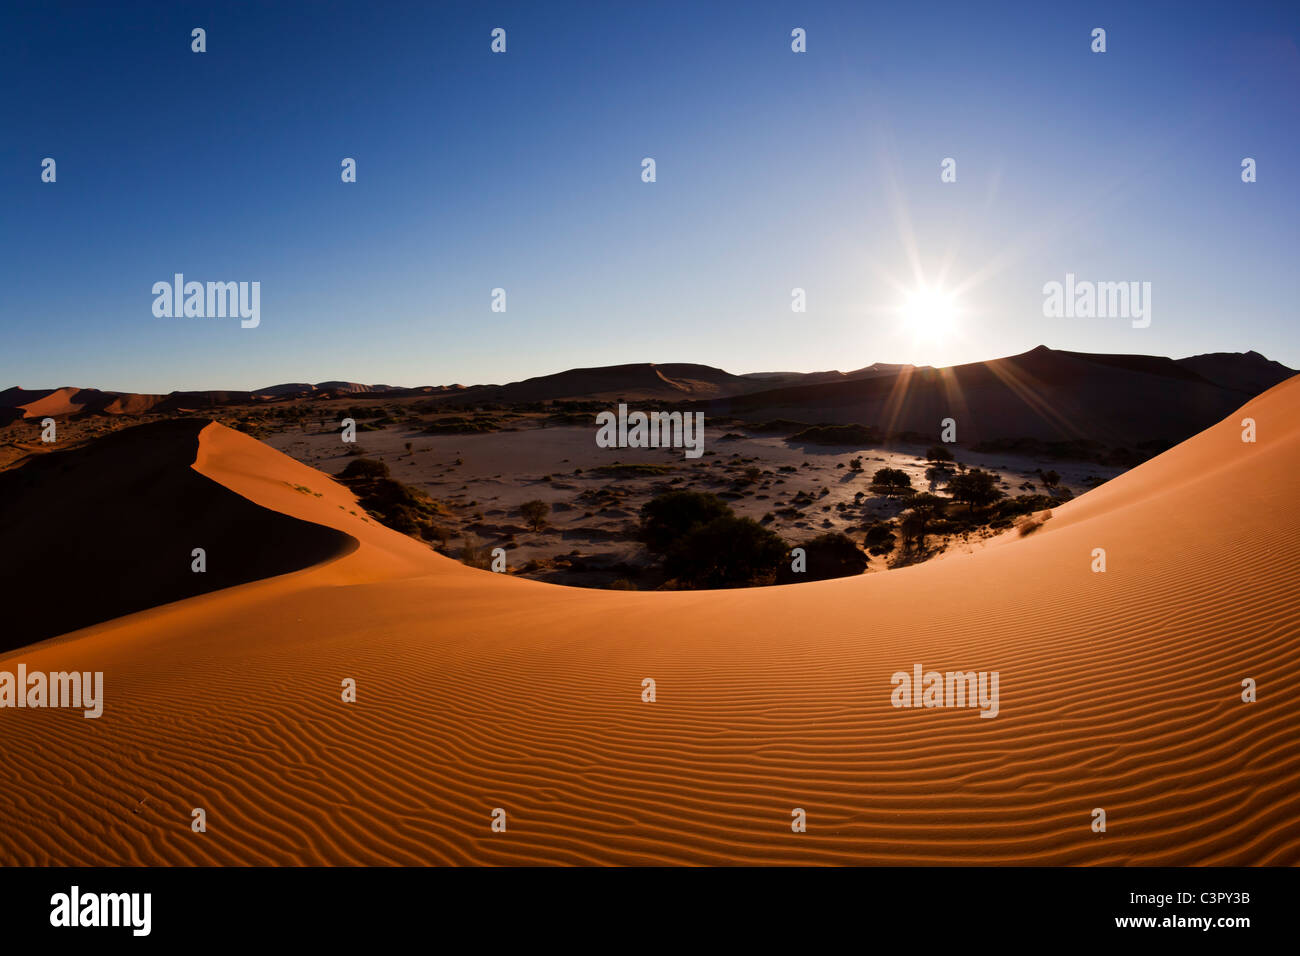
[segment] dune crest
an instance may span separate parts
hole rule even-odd
[[[1300,699],[1289,686],[1300,663],[1300,596],[1293,570],[1300,557],[1300,517],[1290,490],[1300,459],[1300,379],[1290,379],[1180,446],[1060,509],[1035,535],[978,553],[868,577],[728,592],[593,593],[469,570],[349,510],[346,489],[247,437],[213,425],[202,430],[194,470],[258,506],[356,538],[355,551],[299,571],[143,612],[0,657],[0,668],[104,670],[105,714],[94,722],[66,712],[0,711],[0,861],[11,864],[767,863],[1300,864]],[[1002,703],[994,720],[967,709],[894,709],[890,675],[920,662],[928,669],[999,671]],[[208,833],[189,831],[193,807],[207,810]],[[1241,442],[1241,418],[1257,420],[1258,443]],[[1259,702],[1241,702],[1242,679],[1258,682]],[[807,833],[791,833],[792,809],[807,810]],[[344,678],[357,681],[357,703],[339,700]],[[508,832],[491,832],[491,812],[506,809]],[[1107,811],[1107,833],[1090,830],[1095,807]],[[1095,548],[1106,550],[1106,573],[1091,571]],[[641,699],[645,677],[656,680],[656,702]]]
[[[339,556],[356,547],[354,538],[319,523],[294,519],[284,510],[258,504],[188,467],[202,453],[200,436],[207,423],[197,418],[152,423],[117,432],[85,446],[34,456],[21,467],[0,473],[0,525],[13,545],[0,550],[0,576],[10,594],[0,652],[123,615],[296,570]],[[195,549],[202,549],[206,572],[194,573]]]

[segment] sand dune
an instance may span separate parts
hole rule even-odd
[[[938,369],[903,367],[893,374],[858,377],[851,380],[779,388],[700,403],[709,416],[738,416],[749,420],[786,419],[809,422],[872,423],[888,433],[916,432],[937,438],[942,419],[956,417],[959,442],[1029,437],[1041,440],[1089,440],[1111,445],[1131,445],[1151,441],[1169,444],[1191,437],[1259,393],[1291,376],[1294,372],[1255,353],[1208,355],[1179,360],[1153,356],[1067,352],[1041,346],[1019,355]]]
[[[35,456],[22,468],[0,473],[0,522],[8,546],[0,550],[0,579],[14,599],[7,601],[0,650],[7,650],[126,614],[315,564],[356,547],[351,537],[339,531],[294,519],[250,501],[191,470],[205,421],[184,419],[154,423],[115,433],[82,447]],[[205,550],[206,572],[192,572],[193,549]]]
[[[212,424],[201,432],[194,471],[262,508],[346,534],[356,547],[310,568],[147,610],[0,657],[0,668],[104,670],[107,703],[99,721],[68,711],[0,711],[0,862],[12,864],[525,863],[777,863],[1300,864],[1300,699],[1291,686],[1300,664],[1299,516],[1292,481],[1300,462],[1300,379],[1289,380],[1193,439],[1060,509],[1038,533],[978,553],[865,578],[727,592],[630,593],[571,590],[467,569],[356,515],[348,491],[248,437]],[[1002,712],[893,709],[889,675],[918,663],[935,670],[999,670]],[[342,678],[358,680],[358,703],[339,702]],[[1240,441],[1242,416],[1258,421],[1259,443]],[[191,808],[207,810],[209,833],[190,832]],[[1259,702],[1240,702],[1242,678],[1258,681]],[[791,809],[807,810],[808,832],[791,833]],[[508,832],[491,833],[489,814],[506,809]],[[1107,573],[1090,572],[1091,552],[1107,549]],[[641,702],[642,678],[657,680],[657,702]],[[1107,810],[1107,833],[1090,830],[1094,807]]]

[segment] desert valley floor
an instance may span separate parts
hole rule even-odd
[[[223,508],[260,507],[341,533],[337,548],[312,566],[123,617],[0,656],[0,669],[104,671],[105,714],[93,721],[72,710],[9,710],[0,742],[0,862],[7,864],[752,864],[757,863],[1300,864],[1300,640],[1300,514],[1293,489],[1300,464],[1300,378],[1272,388],[1217,425],[1058,509],[1037,534],[885,574],[782,587],[692,592],[621,592],[566,588],[467,568],[361,516],[345,487],[251,438],[213,423],[200,433],[194,471],[230,491]],[[981,720],[976,709],[893,709],[890,676],[917,663],[934,670],[997,670],[1001,676],[1000,715]],[[791,809],[807,810],[807,833],[791,832]],[[1241,418],[1256,419],[1258,442],[1243,443]],[[207,811],[207,833],[191,832],[191,809]],[[356,679],[358,701],[340,702],[343,679]],[[1241,701],[1244,678],[1258,683],[1258,702]],[[1106,573],[1091,571],[1093,549],[1106,549]],[[507,832],[492,832],[493,809],[506,810]],[[1105,834],[1090,828],[1096,807],[1108,814]],[[657,682],[655,703],[640,698],[645,677]]]

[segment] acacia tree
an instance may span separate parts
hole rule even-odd
[[[929,466],[925,472],[925,476],[932,486],[947,481],[953,473],[951,467],[945,463],[938,463]]]
[[[640,538],[651,552],[663,555],[665,575],[686,587],[721,588],[771,583],[789,550],[780,537],[751,519],[737,516],[728,505],[712,494],[680,490],[675,490],[656,496],[641,508]]]
[[[909,476],[900,469],[886,467],[877,470],[874,474],[872,480],[872,486],[881,490],[886,496],[890,496],[911,490],[911,481]]]
[[[954,499],[968,504],[969,510],[973,511],[975,507],[987,507],[1005,496],[997,486],[997,475],[977,468],[972,468],[953,477],[947,486]]]
[[[929,493],[921,493],[913,497],[910,502],[910,508],[900,524],[900,529],[903,533],[904,546],[909,549],[914,548],[919,551],[924,551],[925,537],[931,523],[943,513],[945,499]]]
[[[549,504],[541,500],[530,500],[520,505],[520,511],[521,515],[535,533],[541,530],[547,525],[547,517],[551,509]]]

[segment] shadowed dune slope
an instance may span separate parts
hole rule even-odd
[[[33,457],[24,466],[0,474],[0,573],[5,598],[5,628],[0,634],[0,652],[136,611],[305,567],[350,550],[356,542],[340,531],[288,517],[247,500],[190,468],[198,451],[198,436],[206,420],[182,420],[132,427],[79,448]],[[192,551],[197,547],[206,550],[206,573],[192,571]]]
[[[910,431],[937,437],[940,421],[954,415],[961,442],[1008,438],[1033,438],[1043,440],[1092,440],[1111,445],[1130,445],[1146,441],[1175,442],[1187,439],[1293,372],[1256,354],[1205,356],[1180,361],[1152,356],[1092,354],[1054,350],[1041,346],[1020,355],[939,369],[902,368],[895,374],[780,388],[700,404],[711,415],[734,415],[752,420],[785,419],[815,423],[863,423],[894,434]]]
[[[242,496],[295,518],[331,525],[359,541],[354,552],[308,569],[137,614],[3,656],[0,668],[104,670],[105,714],[96,721],[68,711],[0,710],[0,862],[75,864],[154,863],[781,863],[1300,864],[1300,698],[1292,686],[1300,664],[1300,518],[1292,481],[1300,463],[1300,379],[1289,380],[1183,445],[1061,508],[1037,534],[979,552],[881,575],[764,589],[685,593],[587,592],[472,571],[346,512],[343,489],[316,475],[320,499],[291,489],[310,470],[215,424],[202,431],[196,470]],[[890,675],[919,663],[926,669],[999,671],[1000,715],[982,720],[975,709],[894,709]],[[207,810],[208,833],[190,832],[193,807]],[[1259,441],[1242,443],[1240,419],[1254,417]],[[357,680],[357,703],[340,702],[342,679]],[[791,833],[792,809],[807,811],[808,832]],[[1241,702],[1242,679],[1258,682],[1258,702]],[[491,833],[492,809],[507,811],[508,831]],[[1107,833],[1090,830],[1096,807],[1108,813]],[[1106,573],[1090,570],[1095,548],[1107,551]],[[656,702],[641,701],[645,677],[657,681]]]

